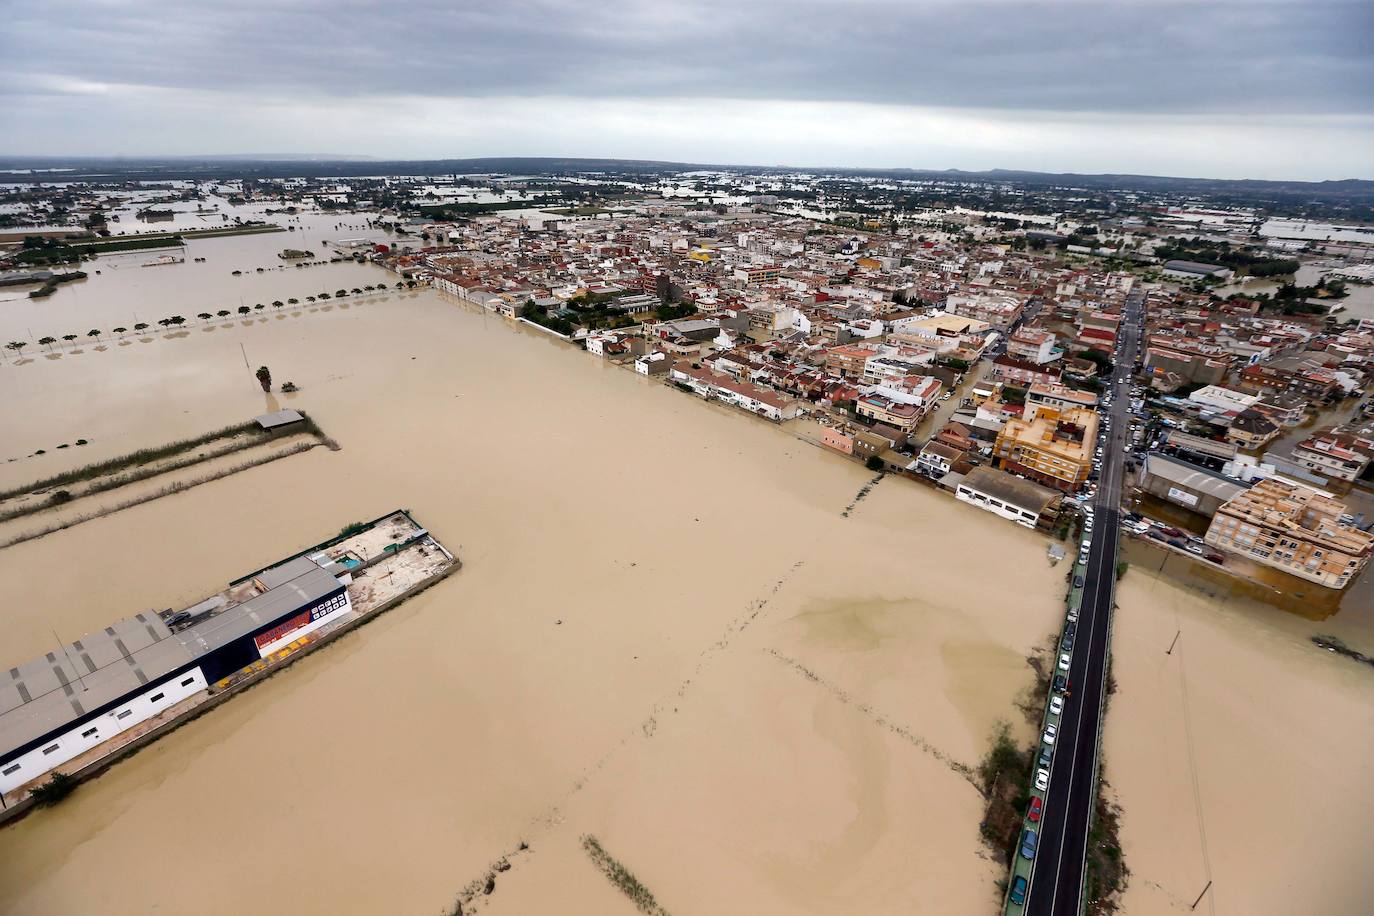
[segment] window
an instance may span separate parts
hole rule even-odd
[[[60,745],[56,743],[43,749],[43,754],[48,755],[55,752],[59,749]]]
[[[165,698],[165,693],[159,693],[148,698],[150,702],[157,702]]]
[[[187,686],[191,685],[194,681],[194,676],[185,679],[181,681],[181,686]]]
[[[128,717],[132,715],[132,709],[127,709],[122,711],[117,714],[117,719],[123,719]]]
[[[84,738],[88,738],[97,734],[98,730],[98,727],[94,727],[82,732],[81,737]]]
[[[19,764],[15,764],[11,766],[4,769],[0,772],[7,776],[12,774],[16,772],[21,768]]]

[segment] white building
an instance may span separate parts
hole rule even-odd
[[[1062,498],[1059,493],[1008,473],[987,467],[976,467],[956,487],[955,498],[1028,528],[1035,528],[1042,514]]]
[[[235,605],[221,595],[186,610],[188,626],[179,626],[175,615],[165,622],[158,613],[143,612],[64,645],[35,660],[12,667],[0,681],[0,793],[7,793],[35,780],[194,695],[232,673],[337,620],[352,609],[344,581],[349,575],[336,576],[309,557],[298,557],[250,577],[257,595]]]
[[[1208,385],[1193,392],[1188,395],[1188,400],[1193,403],[1223,412],[1240,412],[1252,406],[1259,399],[1255,396],[1220,386]]]

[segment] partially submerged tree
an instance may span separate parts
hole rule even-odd
[[[271,392],[272,380],[271,373],[268,367],[262,366],[256,371],[255,375],[261,386],[264,392]]]

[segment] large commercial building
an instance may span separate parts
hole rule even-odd
[[[1209,517],[1213,516],[1220,507],[1246,489],[1244,483],[1196,464],[1159,452],[1150,452],[1145,457],[1140,480],[1142,488],[1156,497]]]
[[[1028,404],[1024,417],[1007,420],[997,437],[994,454],[1003,469],[1026,476],[1044,485],[1068,492],[1075,491],[1085,483],[1089,475],[1094,444],[1097,438],[1098,414],[1093,410],[1082,408],[1061,408]]]
[[[1220,506],[1205,536],[1206,543],[1250,557],[1260,563],[1333,589],[1346,587],[1362,570],[1374,545],[1374,536],[1342,521],[1347,506],[1311,488],[1267,478]]]
[[[321,555],[319,562],[304,555],[258,573],[221,594],[176,614],[141,613],[77,640],[0,675],[0,793],[6,793],[37,778],[203,690],[210,685],[340,617],[351,609],[345,583],[349,572]]]

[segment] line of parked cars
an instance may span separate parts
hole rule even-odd
[[[1217,565],[1222,565],[1225,561],[1224,555],[1206,548],[1203,538],[1174,527],[1144,517],[1132,511],[1123,517],[1122,527],[1134,535],[1158,541],[1200,557]]]

